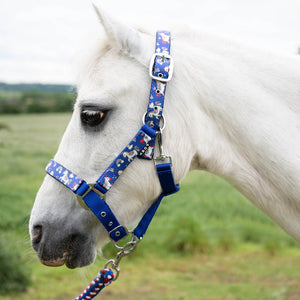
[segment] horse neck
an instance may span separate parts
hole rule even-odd
[[[299,201],[300,189],[299,181],[300,173],[300,131],[299,127],[300,117],[300,60],[296,56],[282,56],[248,48],[222,39],[211,39],[200,38],[198,42],[194,42],[190,49],[181,50],[182,55],[178,54],[179,67],[176,64],[176,73],[182,78],[173,85],[180,86],[179,81],[183,81],[187,84],[182,88],[188,96],[180,95],[180,108],[194,108],[186,112],[189,117],[189,131],[193,133],[192,148],[197,149],[191,164],[192,168],[203,169],[226,178],[251,201],[271,217],[293,236],[300,238],[299,229],[294,225],[299,223],[296,219],[300,219],[300,205]]]

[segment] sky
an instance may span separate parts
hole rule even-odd
[[[29,82],[74,84],[76,76],[74,66],[77,55],[87,41],[93,37],[100,26],[89,0],[0,0],[0,80],[9,83]],[[101,6],[112,16],[128,23],[148,23],[160,30],[169,23],[185,23],[239,39],[277,51],[293,54],[297,54],[300,43],[300,0],[163,0],[153,0],[149,1],[137,0],[100,0]]]

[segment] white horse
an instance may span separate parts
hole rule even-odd
[[[289,234],[300,241],[300,57],[280,55],[250,47],[228,39],[199,32],[190,28],[172,29],[171,53],[175,62],[174,78],[168,83],[164,113],[167,123],[164,133],[164,151],[172,156],[176,183],[180,182],[191,169],[205,170],[223,177],[277,223]],[[148,65],[155,47],[155,33],[136,30],[114,20],[98,9],[98,15],[106,33],[106,38],[94,49],[80,75],[77,99],[72,117],[55,157],[57,161],[88,182],[94,182],[135,134],[142,124],[142,117],[147,107],[151,79],[148,74]],[[72,192],[47,175],[37,195],[30,219],[30,230],[33,246],[43,264],[56,266],[64,264],[71,268],[83,266],[93,262],[97,251],[108,239],[108,235],[96,217],[88,210],[81,207]],[[151,161],[136,159],[127,169],[107,195],[107,202],[121,223],[129,227],[139,219],[162,191]]]

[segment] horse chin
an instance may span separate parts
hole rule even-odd
[[[93,263],[96,257],[97,252],[94,244],[94,240],[82,234],[77,233],[70,236],[64,238],[56,236],[56,238],[48,239],[44,238],[40,241],[36,241],[33,235],[32,245],[38,256],[42,264],[47,266],[56,267],[64,265],[69,268],[72,269],[79,267],[83,267],[89,265]]]
[[[44,259],[40,258],[41,263],[47,266],[56,267],[64,265],[66,262],[68,257],[68,253],[64,253],[62,257],[60,258],[55,259],[51,260],[42,260]]]
[[[46,258],[39,254],[38,255],[41,263],[47,266],[52,267],[57,267],[65,265],[66,267],[71,269],[88,266],[89,265],[93,263],[96,257],[96,251],[95,253],[91,253],[91,251],[88,256],[86,252],[86,251],[82,249],[81,252],[86,254],[82,255],[78,255],[78,251],[77,250],[73,251],[71,250],[67,252],[64,252],[62,256],[60,257]]]
[[[66,265],[66,267],[70,269],[74,269],[80,267],[84,267],[89,265],[93,263],[95,259],[96,258],[91,258],[90,260],[86,260],[80,261],[78,258],[68,254],[69,253],[65,253],[63,256],[63,257],[51,260],[42,260],[44,259],[40,258],[41,263],[47,266],[52,267],[57,267],[61,266]]]

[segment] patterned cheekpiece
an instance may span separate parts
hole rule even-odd
[[[125,148],[109,166],[100,177],[96,182],[98,184],[105,189],[103,192],[104,193],[109,190],[118,178],[126,168],[142,150],[153,137],[156,133],[154,131],[146,133],[142,127],[136,135],[131,141]]]
[[[166,88],[166,83],[158,80],[153,79],[151,85],[148,109],[145,118],[145,123],[152,128],[157,131],[160,127],[159,125],[162,114],[164,104],[164,100]],[[170,59],[166,57],[156,56],[152,72],[153,76],[159,77],[163,79],[167,79],[169,75]],[[166,31],[158,31],[156,34],[156,54],[161,54],[170,55],[170,32]],[[152,159],[153,157],[155,141],[155,138],[153,138],[146,147],[144,152],[139,155],[139,158],[148,159]]]
[[[112,186],[126,168],[138,155],[147,144],[155,135],[155,131],[150,128],[143,126],[136,135],[117,157],[114,160],[102,174],[96,182],[97,186],[104,195]],[[76,193],[79,188],[84,181],[76,175],[52,159],[51,159],[45,169],[47,173],[70,189],[75,193]]]

